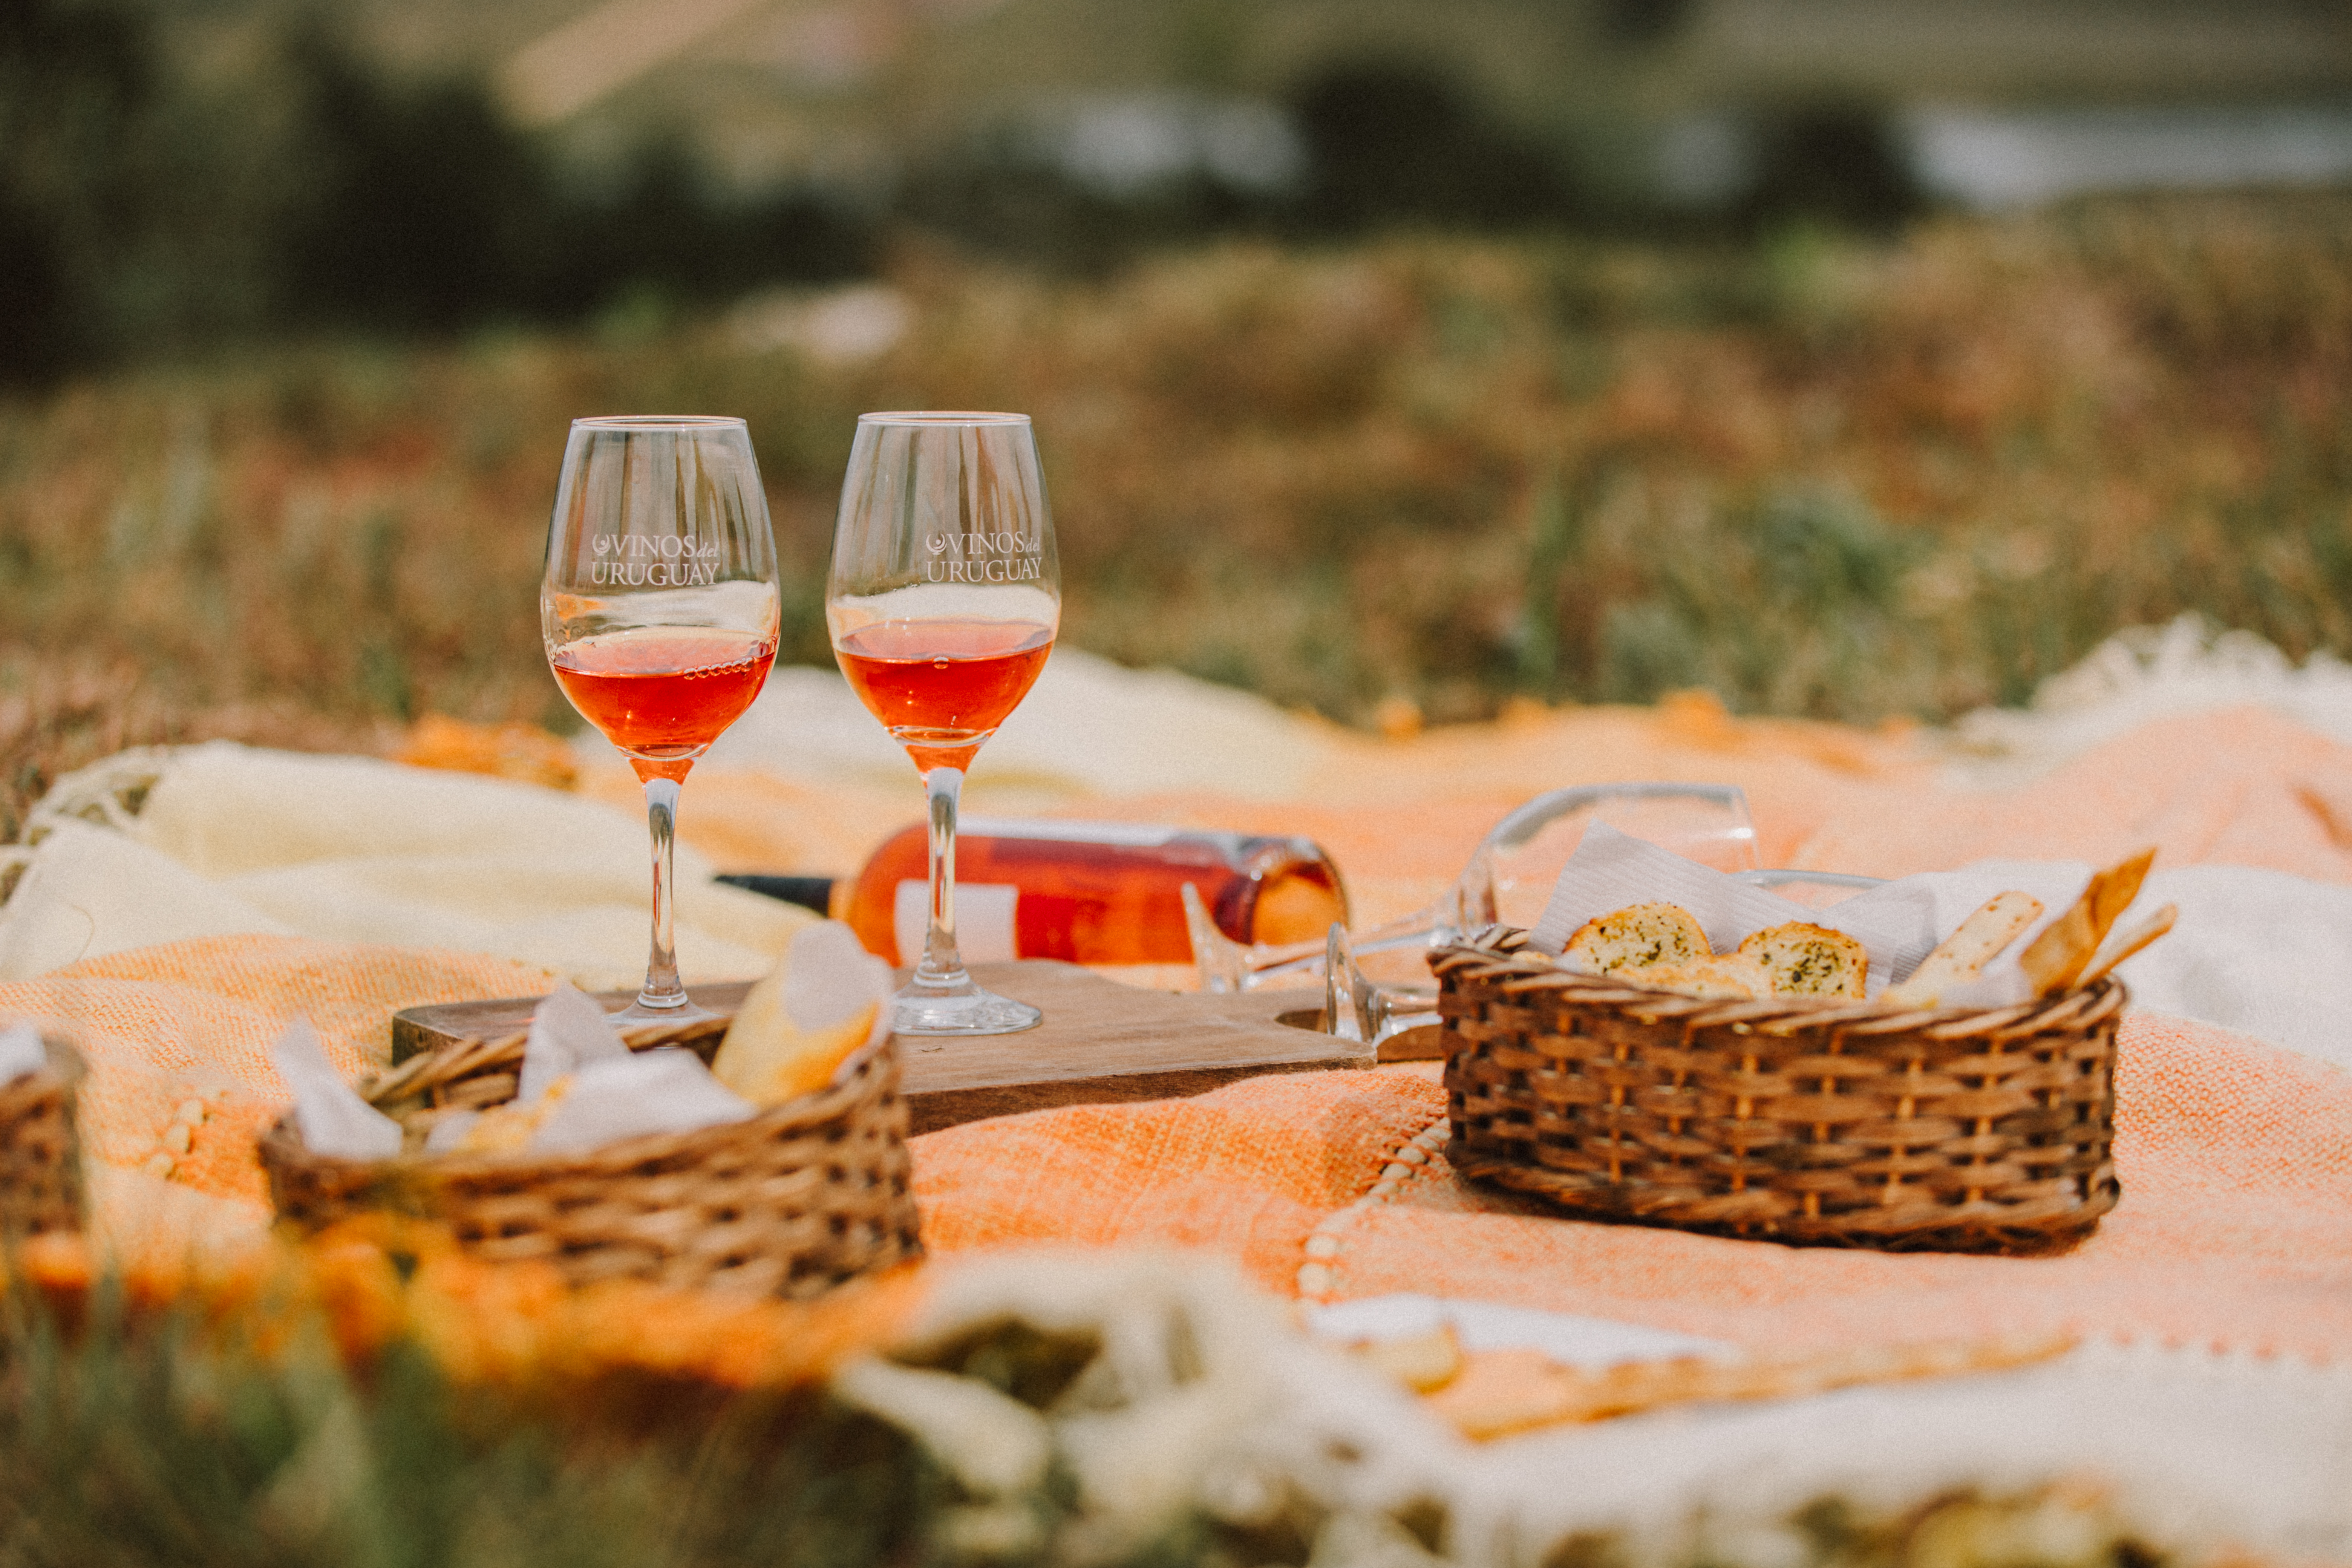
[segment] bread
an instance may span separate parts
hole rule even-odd
[[[1864,997],[1868,962],[1866,951],[1853,937],[1816,924],[1794,921],[1756,931],[1739,943],[1738,954],[1755,960],[1769,976],[1765,990],[1772,994],[1856,999]]]
[[[781,970],[755,984],[744,1000],[711,1063],[712,1072],[727,1089],[763,1108],[826,1087],[843,1061],[868,1039],[877,1002],[825,1028],[806,1032],[796,1027],[782,1002]]]
[[[1614,974],[1625,969],[1678,963],[1709,956],[1712,950],[1703,929],[1689,912],[1672,903],[1654,902],[1629,906],[1587,921],[1569,939],[1561,956],[1566,966],[1583,973]]]
[[[782,963],[747,994],[710,1064],[713,1074],[728,1089],[764,1108],[826,1087],[845,1060],[877,1034],[877,1014],[888,1006],[889,968],[865,952],[846,927],[826,921],[797,934]]]
[[[2050,924],[2021,955],[2020,963],[2036,995],[2051,995],[2072,985],[2086,968],[2116,921],[2134,900],[2157,852],[2152,847],[2093,875],[2078,901]]]
[[[2021,890],[1999,892],[1963,921],[1906,980],[1882,992],[1881,1002],[1889,1006],[1933,1006],[1944,992],[1978,978],[1985,964],[2002,951],[2043,911],[2041,902]]]
[[[1634,984],[1675,991],[1706,998],[1751,998],[1772,994],[1772,977],[1764,965],[1750,956],[1735,953],[1692,958],[1679,962],[1627,967],[1615,972],[1612,978]]]
[[[528,1103],[509,1101],[486,1109],[464,1129],[452,1152],[464,1154],[508,1154],[524,1151],[542,1122],[572,1089],[574,1076],[567,1073],[550,1083],[539,1098]]]

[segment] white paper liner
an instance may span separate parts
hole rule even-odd
[[[542,1097],[551,1084],[594,1061],[624,1059],[629,1052],[602,1005],[568,982],[560,982],[533,1011],[516,1098],[517,1103],[530,1104]]]
[[[673,1047],[632,1053],[599,1003],[568,984],[560,984],[533,1011],[515,1105],[541,1102],[558,1082],[570,1081],[521,1148],[527,1153],[572,1152],[648,1133],[688,1131],[750,1118],[757,1108],[722,1087],[694,1052]],[[459,1110],[436,1121],[424,1145],[426,1154],[461,1153],[465,1138],[481,1118],[479,1111]]]
[[[811,1035],[829,1030],[864,1008],[878,1003],[866,1042],[835,1072],[835,1082],[844,1081],[868,1052],[878,1047],[889,1033],[894,977],[888,963],[866,951],[852,929],[843,922],[827,920],[797,931],[786,954],[781,1001],[794,1027]],[[962,891],[958,889],[960,920]]]
[[[271,1062],[294,1094],[294,1122],[310,1152],[332,1157],[362,1160],[389,1159],[400,1154],[403,1132],[397,1122],[365,1101],[328,1060],[315,1030],[306,1019],[295,1018],[268,1050]]]
[[[429,1156],[456,1152],[472,1128],[480,1120],[480,1111],[470,1109],[461,1109],[448,1112],[434,1122],[424,1145],[424,1152]]]
[[[661,1047],[592,1063],[579,1070],[568,1092],[559,1100],[525,1146],[530,1153],[574,1152],[650,1133],[688,1131],[751,1119],[757,1108],[722,1087],[693,1052],[680,1047]]]
[[[1797,920],[1842,931],[1862,942],[1870,958],[1865,994],[1873,995],[1909,975],[1942,939],[1973,910],[2001,890],[2023,890],[2042,902],[2042,913],[1973,981],[1943,993],[1943,1005],[2000,1006],[2025,999],[2031,992],[2017,959],[2037,934],[2082,894],[2091,868],[2080,862],[1982,861],[1955,871],[1921,874],[1884,884],[1822,909],[1809,908],[1597,823],[1591,826],[1560,876],[1529,941],[1535,949],[1556,956],[1584,922],[1633,904],[1657,901],[1678,904],[1698,920],[1716,952],[1729,952],[1754,931]]]

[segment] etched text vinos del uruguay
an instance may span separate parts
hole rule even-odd
[[[721,558],[721,545],[716,541],[698,542],[673,536],[598,535],[592,545],[596,558],[590,563],[590,583],[598,587],[691,587],[715,584]]]
[[[978,532],[929,534],[925,542],[931,557],[924,562],[925,581],[936,584],[1007,584],[1042,580],[1042,563],[1035,538],[1010,531],[994,533]]]

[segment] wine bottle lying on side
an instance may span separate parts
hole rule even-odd
[[[958,831],[956,906],[959,945],[967,963],[1038,957],[1094,963],[1184,963],[1192,958],[1181,895],[1187,881],[1195,886],[1219,928],[1238,942],[1276,944],[1319,939],[1333,921],[1348,921],[1348,902],[1339,869],[1311,840],[1141,825],[969,817]],[[871,952],[902,965],[919,956],[926,920],[928,841],[919,823],[887,839],[853,879],[733,874],[720,879],[846,921]]]

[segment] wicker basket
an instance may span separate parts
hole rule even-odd
[[[312,1154],[289,1114],[258,1145],[279,1216],[307,1229],[366,1211],[390,1210],[446,1224],[462,1245],[485,1259],[551,1261],[575,1284],[615,1277],[794,1298],[815,1296],[857,1275],[921,1257],[895,1041],[867,1058],[847,1080],[734,1122],[681,1133],[650,1134],[564,1155],[411,1155],[373,1163]],[[415,1058],[363,1088],[368,1099],[409,1124],[425,1120],[418,1112],[495,1104],[514,1096],[526,1034],[458,1044]],[[719,1037],[703,1027],[655,1025],[623,1034],[634,1050],[682,1042],[709,1057]]]
[[[2111,1157],[2115,1040],[2126,994],[2116,980],[1996,1011],[1912,1010],[1790,999],[1705,1000],[1560,971],[1524,948],[1524,933],[1505,931],[1432,955],[1442,987],[1452,1133],[1447,1158],[1461,1174],[1538,1196],[1575,1217],[1636,1222],[1790,1243],[1913,1250],[2036,1252],[2064,1246],[2087,1233],[2120,1195]]]
[[[79,1230],[82,1226],[83,1181],[75,1120],[75,1089],[83,1071],[79,1053],[59,1038],[44,1037],[48,1066],[0,1086],[0,1237],[16,1237],[45,1232]]]

